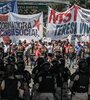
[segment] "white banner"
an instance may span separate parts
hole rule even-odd
[[[48,12],[48,16],[47,31],[47,37],[51,37],[53,41],[54,40],[59,39],[64,36],[71,35],[69,34],[78,35],[83,35],[87,34],[85,35],[90,35],[90,10],[85,9],[80,7],[76,5],[73,6],[68,10],[64,12],[58,12],[54,10],[51,8],[49,8]]]
[[[8,22],[5,22],[1,21],[0,26],[0,36],[6,36],[6,35],[10,37],[13,42],[18,42],[20,40],[27,40],[29,42],[32,38],[35,42],[36,41],[42,38],[43,36],[43,13],[36,14],[32,15],[21,15],[13,13],[9,13],[8,18]]]

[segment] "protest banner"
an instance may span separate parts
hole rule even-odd
[[[90,18],[90,10],[85,9],[80,7],[76,5],[72,6],[71,8],[64,12],[58,12],[54,10],[51,8],[49,8],[48,12],[48,16],[47,31],[47,37],[51,37],[53,41],[55,39],[59,39],[62,37],[60,36],[71,35],[69,34],[74,35],[81,35],[90,34],[90,20],[89,22]]]
[[[42,38],[43,36],[43,13],[40,13],[32,15],[21,15],[13,13],[10,12],[8,15],[8,20],[7,22],[3,21],[0,22],[0,37],[7,36],[9,36],[12,41],[16,43],[17,42],[20,40],[25,40],[30,41],[32,38],[35,42],[36,41]]]
[[[8,22],[8,18],[9,14],[0,14],[0,23],[3,22],[5,23],[6,22],[7,23]],[[10,42],[10,37],[5,35],[3,36],[0,35],[0,43],[2,41],[6,44]],[[2,33],[5,31],[1,32],[1,30],[0,28],[0,33]],[[0,27],[5,27],[3,26],[0,24],[2,26]]]

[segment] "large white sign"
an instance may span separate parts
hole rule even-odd
[[[47,31],[47,37],[51,37],[53,39],[60,39],[62,35],[63,36],[71,34],[76,35],[86,35],[84,34],[89,35],[90,33],[90,10],[84,9],[76,5],[72,6],[71,8],[64,12],[58,12],[54,10],[51,8],[49,8],[48,12],[48,16]]]
[[[20,40],[26,40],[30,41],[32,38],[35,42],[36,41],[42,38],[43,36],[43,13],[36,14],[32,15],[21,15],[13,13],[9,13],[8,16],[8,20],[6,21],[1,21],[0,24],[0,35],[1,37],[5,36],[9,36],[13,42],[18,42]]]

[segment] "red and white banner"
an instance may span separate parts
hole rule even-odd
[[[71,8],[64,12],[58,12],[54,10],[51,8],[49,8],[48,12],[48,16],[47,31],[47,37],[50,37],[55,40],[56,38],[56,40],[62,38],[63,36],[67,36],[71,34],[74,35],[85,35],[85,34],[89,35],[90,33],[90,28],[89,30],[90,22],[90,21],[87,20],[90,20],[90,10],[85,9],[80,7],[76,5],[72,6]]]

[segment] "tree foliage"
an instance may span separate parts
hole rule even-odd
[[[90,0],[70,0],[70,3],[71,5],[76,4],[82,7],[90,9]]]

